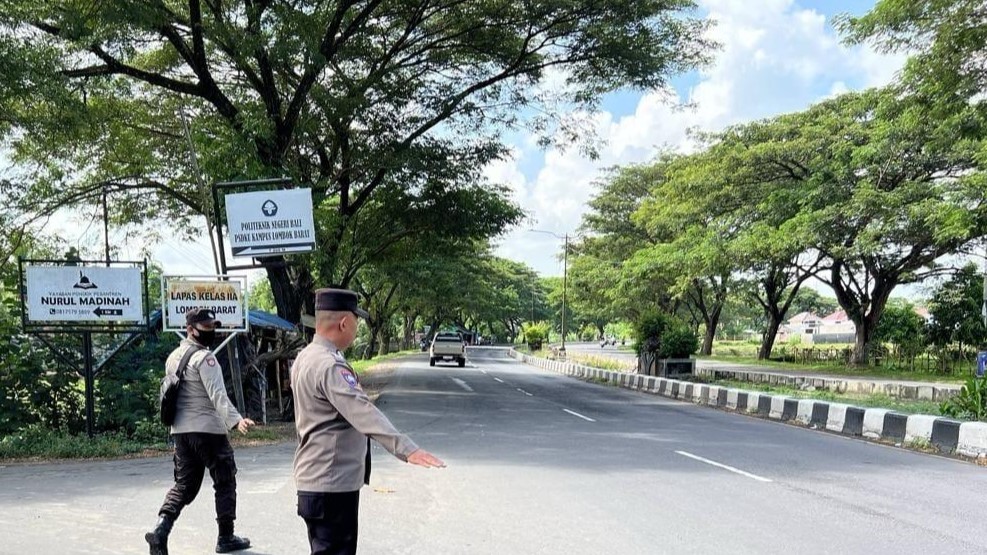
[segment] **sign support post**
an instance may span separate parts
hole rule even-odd
[[[36,337],[61,360],[74,367],[77,363],[45,338],[44,334],[79,334],[82,344],[82,361],[87,435],[92,438],[95,432],[95,379],[104,365],[121,349],[115,349],[99,364],[95,364],[94,333],[113,334],[126,333],[131,335],[123,343],[129,342],[137,334],[145,332],[148,328],[147,261],[132,261],[118,262],[71,260],[39,260],[18,258],[22,312],[21,317],[23,331]]]

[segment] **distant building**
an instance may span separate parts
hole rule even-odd
[[[775,342],[787,342],[793,337],[799,337],[802,344],[808,345],[828,343],[853,343],[855,339],[856,326],[844,310],[839,310],[821,318],[810,312],[801,312],[790,319],[780,328]],[[928,310],[924,307],[915,307],[914,311],[928,323],[932,318]]]

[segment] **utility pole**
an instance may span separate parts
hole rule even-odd
[[[566,349],[565,345],[566,337],[566,311],[567,289],[567,262],[569,238],[567,232],[564,236],[564,267],[563,286],[561,331],[562,335],[561,346],[560,351],[564,357]]]
[[[108,233],[109,235],[107,196],[107,185],[105,182],[102,187],[102,209],[103,213],[104,235],[105,259],[107,267],[109,267],[111,262],[109,240]]]

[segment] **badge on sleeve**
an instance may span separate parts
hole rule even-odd
[[[359,383],[355,375],[348,369],[342,368],[340,371],[341,376],[349,385],[351,389],[360,389]]]

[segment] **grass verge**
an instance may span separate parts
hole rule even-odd
[[[73,434],[63,431],[46,429],[39,426],[32,426],[13,434],[0,437],[0,462],[50,462],[68,460],[81,460],[148,457],[160,455],[172,451],[167,441],[167,429],[156,422],[142,422],[138,427],[138,433],[132,438],[121,432],[97,434],[92,440],[84,434]],[[403,351],[367,360],[352,361],[352,367],[360,374],[368,394],[374,398],[386,384],[386,380],[397,366],[397,359],[418,351]],[[235,432],[230,433],[231,443],[236,447],[256,446],[297,440],[292,422],[272,422],[266,425],[255,426],[245,435]]]
[[[801,372],[830,375],[838,377],[857,378],[892,379],[898,380],[943,383],[964,383],[967,377],[921,372],[915,372],[893,368],[871,367],[849,367],[842,364],[798,364],[736,356],[714,355],[709,357],[696,357],[702,359],[723,362],[728,362],[751,366],[791,371],[796,373]]]

